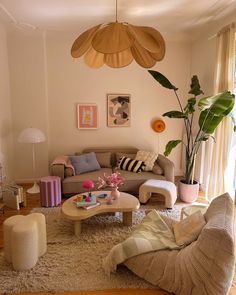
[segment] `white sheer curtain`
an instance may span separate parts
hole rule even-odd
[[[205,194],[208,199],[211,199],[227,191],[230,191],[230,184],[226,177],[226,173],[229,161],[229,156],[232,134],[233,132],[231,119],[227,117],[221,122],[216,131],[214,136],[216,140],[216,144],[212,139],[205,143],[205,159],[203,175],[203,188],[205,188]],[[234,24],[230,24],[222,29],[217,35],[217,54],[216,69],[215,88],[214,90],[215,94],[227,90],[233,92],[233,76],[235,52],[235,28]]]

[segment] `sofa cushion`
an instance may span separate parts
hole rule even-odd
[[[188,217],[173,225],[174,233],[177,245],[187,245],[196,240],[201,232],[203,228],[206,224],[204,217],[199,209],[198,211],[189,216]]]
[[[159,175],[163,175],[164,174],[164,170],[156,163],[155,163],[152,169],[152,172],[155,174]]]
[[[117,152],[116,155],[116,166],[118,166],[119,162],[122,157],[126,157],[131,159],[135,159],[137,153],[127,153]]]
[[[113,167],[111,165],[111,152],[95,152],[96,157],[99,164],[102,168],[109,168]]]
[[[145,165],[144,162],[136,160],[132,160],[131,158],[126,157],[122,157],[119,162],[118,165],[118,167],[119,169],[133,172],[138,173],[144,170]]]
[[[72,169],[73,168],[65,168],[65,177],[70,177],[74,175],[74,173]]]
[[[143,161],[145,164],[146,165],[144,170],[147,171],[152,171],[154,164],[158,156],[158,154],[154,152],[150,151],[147,151],[141,150],[139,151],[138,151],[136,156],[135,159],[138,160]]]
[[[96,158],[96,156],[94,152],[90,152],[92,153],[83,154],[78,156],[70,156],[70,159],[75,169],[76,175],[87,172],[98,170],[101,168]]]

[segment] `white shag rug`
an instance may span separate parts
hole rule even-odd
[[[48,240],[47,252],[44,256],[40,257],[37,264],[33,269],[25,271],[14,271],[11,264],[7,263],[2,252],[0,254],[0,293],[21,292],[55,292],[87,290],[98,290],[120,288],[157,288],[145,281],[135,275],[124,266],[120,266],[117,272],[109,277],[104,273],[102,266],[102,260],[113,246],[127,238],[136,225],[140,223],[145,214],[145,210],[142,209],[133,213],[133,227],[122,225],[122,218],[121,214],[95,216],[83,222],[81,237],[75,237],[74,234],[73,222],[62,217],[60,208],[35,208],[32,212],[40,212],[46,215],[47,229],[47,242]],[[180,214],[180,209],[177,205],[172,211],[160,210],[166,215],[178,219]]]

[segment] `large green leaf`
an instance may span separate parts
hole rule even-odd
[[[230,113],[233,108],[235,99],[234,95],[232,94],[228,91],[221,93],[214,96],[201,99],[198,104],[201,110],[202,110],[199,117],[199,126],[205,133],[212,134],[223,119],[226,116]]]
[[[190,84],[191,90],[190,88],[189,94],[193,94],[193,95],[197,96],[201,94],[204,94],[202,90],[201,89],[201,85],[200,87],[199,81],[197,75],[194,75],[191,80],[191,86]]]
[[[226,92],[223,92],[213,96],[200,99],[198,103],[200,110],[210,109],[212,113],[213,113],[216,115],[223,115],[225,116],[229,114],[233,108],[234,104],[235,98],[234,94],[232,94],[228,91],[224,91]]]
[[[202,112],[201,113],[199,117],[199,126],[205,133],[210,134],[214,133],[215,130],[222,120],[223,120],[224,116],[217,116],[210,112],[209,114],[208,110],[206,110]]]
[[[165,116],[171,118],[182,118],[180,119],[184,118],[187,118],[186,114],[183,113],[179,111],[170,111],[165,113],[161,116]]]
[[[194,107],[196,103],[196,98],[194,97],[189,99],[188,98],[188,102],[184,109],[186,114],[186,115],[191,114],[195,111],[195,108]]]
[[[152,75],[154,79],[158,82],[164,87],[169,89],[178,90],[178,88],[177,88],[163,75],[159,72],[151,70],[148,70],[148,72]]]
[[[167,156],[171,153],[172,149],[176,147],[178,144],[182,142],[182,140],[172,140],[168,142],[165,148],[165,150],[164,155]]]

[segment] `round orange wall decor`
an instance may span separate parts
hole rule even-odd
[[[160,133],[164,131],[166,126],[163,120],[157,119],[158,120],[154,120],[152,124],[152,128],[155,132]]]

